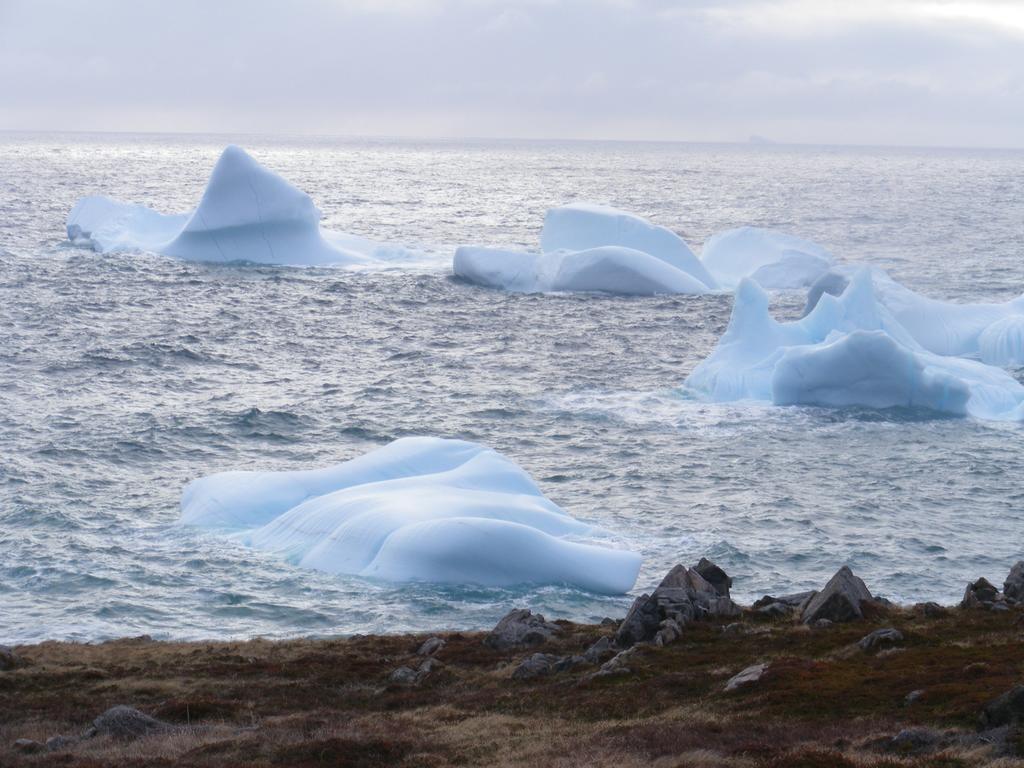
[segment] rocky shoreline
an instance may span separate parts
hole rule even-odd
[[[528,761],[541,765],[855,766],[1024,766],[1024,560],[1013,567],[999,589],[983,577],[968,585],[959,606],[899,606],[872,595],[866,584],[844,565],[819,591],[763,598],[741,607],[730,596],[732,581],[722,568],[704,558],[693,567],[675,566],[654,590],[635,599],[625,618],[588,626],[547,619],[527,609],[513,609],[490,632],[232,643],[163,643],[144,637],[91,645],[53,642],[10,648],[0,646],[0,765],[518,765]]]

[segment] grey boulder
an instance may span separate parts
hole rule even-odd
[[[862,580],[853,574],[851,569],[844,565],[829,581],[822,590],[809,601],[802,613],[801,620],[806,624],[811,624],[821,619],[826,619],[831,622],[847,622],[863,618],[863,606],[873,601],[873,597]]]
[[[107,710],[95,719],[89,733],[90,736],[108,736],[112,738],[123,740],[131,740],[156,733],[174,730],[175,726],[156,719],[134,708],[122,705],[118,705]]]
[[[1006,598],[1015,602],[1021,602],[1024,598],[1024,561],[1018,561],[1012,568],[1004,582],[1003,591]]]
[[[534,646],[542,644],[560,631],[557,625],[547,622],[542,615],[533,613],[528,609],[514,609],[502,618],[492,631],[484,639],[484,644],[496,650],[506,650],[514,648]]]
[[[902,642],[904,638],[901,632],[893,628],[884,628],[873,631],[857,642],[860,649],[866,652],[885,645],[891,645],[897,643]]]

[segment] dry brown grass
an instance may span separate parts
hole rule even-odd
[[[587,682],[587,669],[524,683],[509,680],[510,669],[528,652],[497,652],[483,646],[480,634],[451,634],[438,657],[445,665],[413,689],[388,685],[387,674],[397,666],[418,662],[413,652],[424,637],[359,637],[350,639],[220,643],[163,643],[129,640],[93,645],[50,643],[16,649],[29,664],[0,676],[0,766],[21,765],[88,767],[121,766],[515,766],[574,768],[585,766],[692,766],[696,768],[961,768],[965,766],[1024,768],[1024,762],[971,740],[928,756],[896,758],[870,745],[906,726],[923,725],[970,737],[981,705],[1024,678],[1024,648],[1017,613],[958,612],[934,620],[898,609],[860,623],[813,632],[786,622],[747,617],[747,632],[723,635],[716,624],[693,625],[681,641],[664,649],[644,649],[629,676]],[[80,733],[98,713],[115,704],[131,705],[183,728],[126,744],[99,737],[59,752],[25,756],[10,748],[15,739]],[[907,636],[900,652],[868,655],[852,649],[855,642],[873,628],[895,624]],[[579,652],[609,629],[563,623],[563,634],[547,649],[555,653]],[[722,694],[723,681],[747,665],[771,660],[770,673],[756,686],[732,695]],[[920,688],[926,692],[914,706],[904,706],[905,694]]]

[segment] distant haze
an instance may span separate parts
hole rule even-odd
[[[247,0],[0,0],[0,129],[230,132],[469,137],[577,138],[781,142],[1024,147],[1024,2],[1013,0],[565,0],[301,0],[274,2]]]

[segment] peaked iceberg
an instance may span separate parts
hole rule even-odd
[[[991,365],[1008,366],[1024,366],[1024,296],[1002,303],[955,303],[922,296],[889,277],[882,269],[871,267],[872,275],[878,299],[923,348],[940,355],[977,358]],[[836,266],[820,278],[810,289],[805,313],[813,309],[823,295],[840,293],[854,272],[854,267]]]
[[[775,230],[746,226],[717,233],[706,241],[701,252],[701,261],[721,286],[733,288],[745,277],[768,289],[808,288],[831,268],[834,262],[833,256],[825,249],[815,243]]]
[[[225,472],[194,480],[183,491],[181,523],[235,533],[252,546],[269,551],[298,565],[334,573],[359,575],[394,581],[421,581],[499,586],[566,583],[599,593],[621,594],[633,587],[641,563],[636,553],[573,540],[607,536],[606,532],[575,520],[545,497],[525,471],[493,450],[466,441],[421,437],[400,439],[356,459],[325,469],[291,472]]]
[[[865,267],[856,272],[840,296],[823,293],[811,312],[797,322],[781,323],[770,317],[767,294],[749,278],[740,281],[729,326],[713,352],[686,379],[684,388],[712,401],[757,400],[783,405],[863,406],[876,407],[920,407],[957,415],[969,415],[981,418],[1020,420],[1024,415],[1024,387],[1003,370],[976,361],[934,354],[925,349],[877,298],[871,270]]]
[[[371,264],[384,259],[416,256],[411,252],[350,235],[320,230],[320,213],[310,197],[258,163],[241,148],[229,144],[217,161],[198,207],[189,214],[162,214],[146,207],[97,196],[80,199],[67,218],[68,239],[102,253],[132,249],[149,251],[189,260],[213,262],[245,261],[269,264],[316,265]]]
[[[518,292],[602,292],[626,295],[684,294],[704,294],[716,287],[715,281],[682,239],[666,228],[654,225],[635,215],[604,206],[576,203],[547,211],[541,237],[542,253],[533,253],[490,248],[464,246],[457,249],[453,262],[453,274],[475,284]]]

